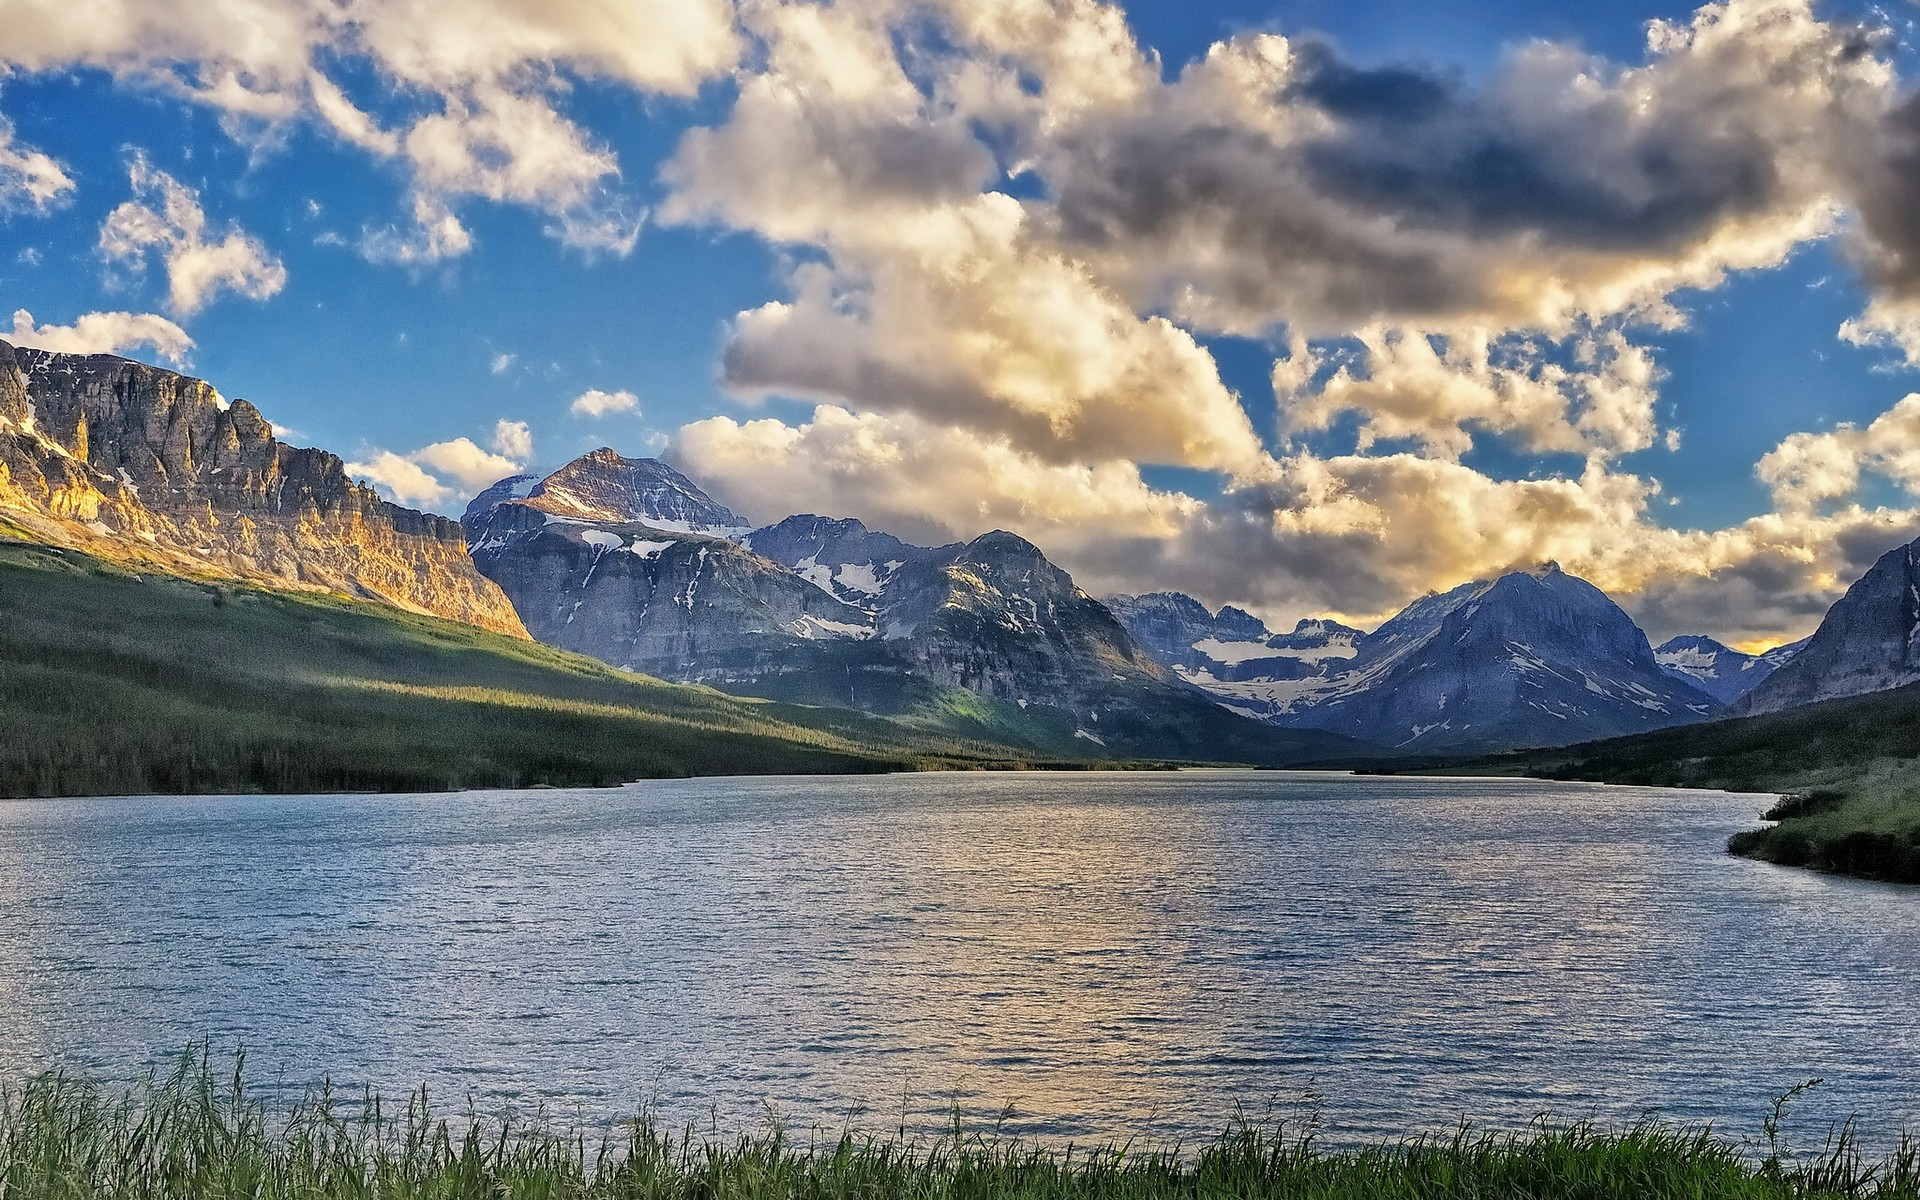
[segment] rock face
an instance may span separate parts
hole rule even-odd
[[[1882,690],[1920,681],[1920,540],[1885,553],[1829,611],[1817,629],[1793,658],[1735,705],[1732,712],[1743,715],[1771,712],[1824,700]]]
[[[204,381],[111,356],[57,354],[0,343],[0,504],[13,525],[37,539],[66,544],[145,568],[333,590],[516,634],[525,632],[503,594],[471,567],[456,522],[390,504],[348,478],[341,459],[324,451],[291,447],[274,439],[269,423],[245,400],[228,404]]]
[[[1004,531],[945,547],[917,547],[857,522],[803,514],[752,531],[671,467],[602,450],[577,460],[544,480],[506,479],[475,500],[463,520],[475,564],[511,598],[533,637],[620,665],[684,682],[701,682],[756,695],[899,714],[966,692],[998,704],[995,717],[1090,755],[1106,752],[1271,762],[1322,757],[1352,749],[1344,740],[1265,729],[1221,710],[1138,648],[1113,615],[1027,541]]]
[[[1783,646],[1759,655],[1750,655],[1730,648],[1711,638],[1700,636],[1681,636],[1670,639],[1655,650],[1655,658],[1668,673],[1704,691],[1721,704],[1731,704],[1758,686],[1794,655],[1804,642]]]

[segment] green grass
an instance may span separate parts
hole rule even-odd
[[[1752,1153],[1708,1130],[1686,1130],[1647,1123],[1618,1131],[1540,1124],[1520,1134],[1472,1131],[1336,1152],[1285,1129],[1236,1125],[1198,1146],[1051,1147],[960,1127],[938,1138],[855,1134],[796,1136],[777,1125],[727,1141],[673,1133],[646,1114],[599,1134],[469,1112],[449,1121],[419,1092],[395,1108],[370,1095],[348,1103],[319,1088],[290,1109],[277,1109],[246,1092],[241,1072],[218,1079],[205,1060],[188,1057],[171,1077],[117,1093],[62,1074],[43,1076],[0,1094],[0,1200],[480,1200],[484,1198],[651,1200],[922,1198],[926,1200],[1224,1198],[1484,1200],[1630,1200],[1920,1196],[1920,1161],[1910,1145],[1878,1158],[1863,1157],[1845,1129],[1810,1157],[1795,1157],[1781,1147],[1777,1109],[1762,1150]]]
[[[1786,799],[1765,815],[1776,824],[1736,835],[1729,846],[1735,853],[1774,862],[1896,882],[1920,883],[1920,684],[1766,715],[1687,726],[1562,748],[1513,753],[1442,768],[1449,771],[1487,771],[1547,778],[1783,794]]]
[[[344,598],[138,573],[68,550],[0,542],[0,795],[441,790],[472,787],[611,785],[639,778],[707,774],[862,772],[933,767],[1034,765],[1025,752],[969,736],[839,710],[750,700],[615,670],[590,659],[462,624]]]

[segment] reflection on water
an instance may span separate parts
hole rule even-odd
[[[1831,879],[1730,859],[1719,848],[1762,807],[1758,798],[1534,783],[1198,772],[1173,775],[977,775],[665,782],[622,789],[413,797],[150,799],[0,803],[0,1075],[60,1064],[123,1078],[194,1040],[247,1049],[258,1073],[297,1085],[321,1075],[396,1091],[427,1080],[441,1096],[616,1116],[650,1098],[668,1115],[749,1128],[769,1106],[803,1123],[919,1126],[952,1109],[1056,1138],[1207,1132],[1242,1109],[1316,1104],[1335,1139],[1445,1127],[1461,1117],[1518,1124],[1539,1113],[1627,1121],[1649,1109],[1753,1132],[1772,1096],[1814,1075],[1830,1081],[1804,1109],[1815,1125],[1858,1109],[1879,1138],[1906,1122],[1920,1094],[1920,892]]]

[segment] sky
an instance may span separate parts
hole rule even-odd
[[[290,441],[330,448],[395,501],[451,513],[500,475],[550,469],[596,446],[667,458],[752,521],[827,512],[931,543],[1014,529],[1100,594],[1175,588],[1285,624],[1313,614],[1373,623],[1425,592],[1551,559],[1607,588],[1656,637],[1702,631],[1751,648],[1801,637],[1873,558],[1920,533],[1920,107],[1912,7],[1755,0],[1676,4],[990,0],[589,0],[560,7],[533,0],[0,0],[0,338],[56,349],[118,353],[187,371],[259,406]]]

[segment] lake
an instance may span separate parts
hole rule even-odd
[[[424,1080],[441,1099],[606,1119],[651,1100],[664,1115],[728,1133],[757,1127],[771,1110],[799,1125],[926,1128],[951,1113],[1058,1140],[1209,1133],[1239,1112],[1313,1118],[1333,1142],[1446,1128],[1461,1118],[1514,1126],[1539,1114],[1629,1122],[1648,1110],[1756,1136],[1772,1096],[1816,1075],[1827,1080],[1799,1109],[1808,1137],[1855,1110],[1872,1140],[1888,1139],[1920,1105],[1920,891],[1825,877],[1727,857],[1725,837],[1751,824],[1767,798],[1572,784],[1202,771],[1160,774],[978,774],[648,782],[621,789],[361,797],[140,798],[0,802],[0,1077],[60,1066],[125,1079],[203,1039],[220,1055],[244,1046],[253,1078],[294,1087],[320,1076],[399,1093]]]

